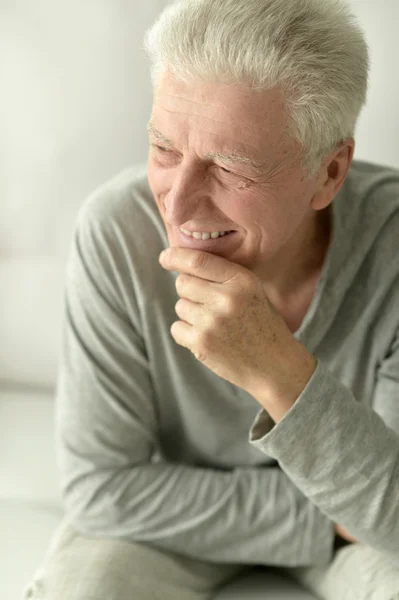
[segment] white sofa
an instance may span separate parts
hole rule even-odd
[[[85,3],[77,0],[61,3],[44,0],[37,2],[22,1],[17,3],[2,3],[0,9],[0,51],[2,55],[0,199],[0,599],[20,600],[22,590],[42,560],[52,534],[63,514],[59,491],[53,437],[54,398],[61,339],[64,269],[73,226],[79,206],[92,189],[131,163],[145,161],[147,150],[145,124],[149,116],[151,93],[147,64],[140,49],[143,32],[169,0],[153,0],[145,3],[101,0]],[[399,4],[394,0],[386,0],[383,12],[378,3],[351,0],[354,8],[361,18],[373,51],[373,65],[370,100],[359,124],[356,157],[394,165],[399,165],[399,134],[392,135],[398,112],[396,80],[383,74],[387,56],[395,65],[399,58],[395,24],[399,19]],[[290,599],[311,598],[292,583],[271,573],[253,573],[220,594],[219,599]]]

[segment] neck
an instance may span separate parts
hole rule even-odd
[[[318,276],[323,265],[332,236],[332,208],[331,203],[326,209],[316,212],[300,226],[295,234],[272,261],[254,270],[263,281],[266,292],[277,298],[287,298],[306,282]]]

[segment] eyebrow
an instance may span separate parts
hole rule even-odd
[[[209,159],[217,159],[226,162],[236,162],[246,164],[254,168],[255,170],[260,171],[265,165],[262,163],[256,161],[252,158],[247,157],[235,151],[231,151],[227,153],[220,153],[208,152],[204,158]],[[147,131],[155,136],[159,140],[167,146],[173,146],[173,142],[162,134],[158,129],[157,130],[151,121],[147,125]]]

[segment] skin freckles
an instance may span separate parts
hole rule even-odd
[[[249,269],[261,279],[271,300],[281,308],[297,295],[298,288],[314,281],[321,269],[328,245],[329,204],[343,183],[350,162],[348,158],[353,141],[333,155],[339,167],[335,177],[330,176],[327,163],[318,176],[311,180],[305,178],[301,165],[301,147],[286,135],[287,119],[281,92],[277,89],[259,92],[236,86],[204,82],[190,85],[176,80],[170,73],[166,73],[155,92],[150,122],[174,145],[168,148],[151,133],[148,166],[149,184],[163,219],[171,248],[182,244],[178,242],[179,226],[196,231],[237,230],[235,247],[226,254],[219,252],[220,256]],[[231,151],[238,152],[263,164],[261,170],[244,163],[228,163],[204,158],[208,152],[226,153]]]

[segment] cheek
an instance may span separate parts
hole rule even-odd
[[[289,200],[285,197],[272,191],[255,194],[248,194],[244,197],[236,196],[234,207],[229,213],[230,218],[239,225],[246,234],[246,244],[254,248],[263,255],[268,256],[281,246],[285,244],[292,235],[299,224],[303,214],[303,207],[296,203],[295,199]]]
[[[273,197],[258,193],[248,190],[246,193],[240,192],[231,197],[229,202],[226,206],[226,213],[228,207],[228,212],[233,222],[236,222],[241,228],[249,233],[256,233],[266,228],[272,219],[273,215],[273,208],[275,201]]]

